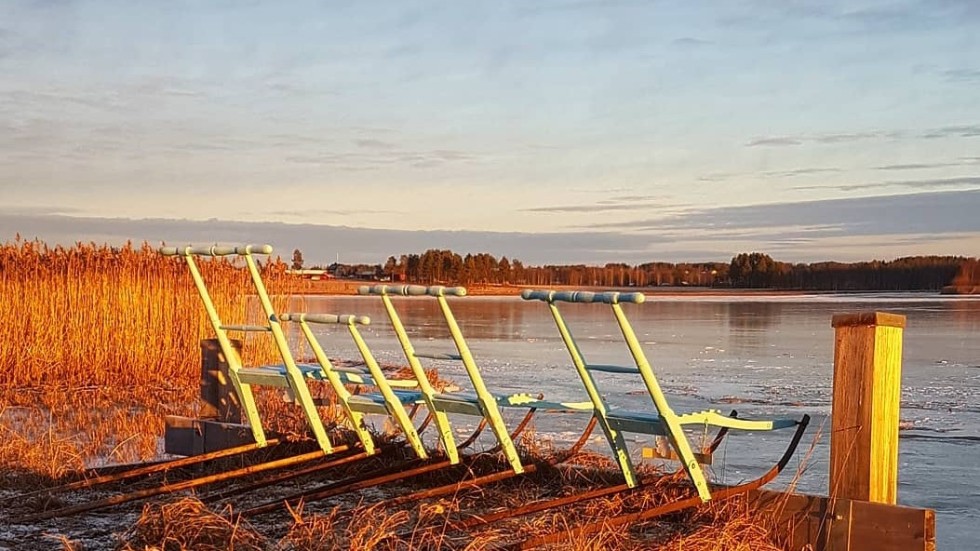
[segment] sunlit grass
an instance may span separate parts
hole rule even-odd
[[[113,248],[80,243],[73,247],[49,247],[38,241],[18,241],[0,246],[0,465],[53,478],[100,463],[145,460],[159,454],[158,443],[166,414],[193,414],[200,381],[200,341],[214,336],[183,260],[163,257],[148,245]],[[224,259],[199,263],[216,305],[227,323],[256,323],[256,309],[248,306],[254,290],[245,270]],[[278,355],[270,339],[246,341],[243,355],[247,365],[273,361]],[[272,294],[284,287],[285,265],[276,261],[266,264],[263,274]]]
[[[180,259],[160,257],[150,246],[113,248],[81,244],[70,248],[48,247],[41,242],[21,241],[0,246],[0,387],[55,386],[68,389],[86,386],[155,385],[178,387],[197,384],[199,376],[199,340],[213,336],[185,265]],[[248,296],[253,293],[246,271],[223,259],[200,263],[216,304],[227,323],[244,323],[248,314]],[[272,359],[276,352],[269,342],[250,344],[244,355],[256,363]],[[285,266],[274,262],[263,272],[272,293],[283,287]]]

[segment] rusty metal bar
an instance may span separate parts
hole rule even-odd
[[[260,446],[254,443],[185,458],[146,465],[123,471],[74,482],[50,488],[40,489],[8,498],[3,501],[8,502],[18,501],[35,495],[60,493],[128,479],[143,475],[154,474],[176,468],[189,466],[208,461],[240,454],[259,449],[267,448],[279,443],[278,439],[267,440],[267,446]]]
[[[508,548],[513,549],[527,549],[548,544],[557,543],[566,539],[580,537],[608,528],[647,520],[685,509],[699,506],[703,503],[699,496],[692,496],[643,511],[618,516],[582,525],[569,529],[526,539]],[[742,484],[721,489],[712,493],[712,501],[720,501],[740,495],[759,488],[770,482],[785,468],[795,451],[809,422],[809,416],[805,415],[800,421],[791,442],[778,462],[759,478]],[[528,513],[581,501],[583,498],[573,499],[579,496],[566,497],[534,504],[511,511],[506,511],[506,516],[493,515],[481,518],[481,524]],[[590,499],[598,496],[593,494]]]
[[[200,500],[207,503],[223,500],[233,496],[270,486],[274,484],[306,475],[358,461],[367,458],[379,457],[385,453],[369,455],[365,452],[359,452],[352,455],[323,463],[306,467],[298,470],[279,474],[242,486],[213,494],[202,496]]]
[[[323,450],[312,452],[237,469],[171,484],[166,484],[77,505],[29,515],[17,518],[14,522],[22,523],[74,515],[80,513],[104,508],[154,496],[189,489],[256,473],[297,464],[324,457]],[[345,445],[334,447],[334,452],[344,451],[349,448]]]
[[[392,507],[415,501],[448,495],[454,495],[459,492],[484,486],[518,476],[512,469],[502,471],[430,489],[424,490],[408,495],[384,501],[385,507]],[[547,462],[548,465],[555,465],[561,463],[574,456],[584,446],[595,427],[597,422],[596,416],[592,416],[589,422],[576,442],[564,453]],[[532,473],[538,470],[537,463],[525,466],[524,474]],[[443,526],[429,528],[424,530],[444,529]],[[483,523],[478,521],[474,525]]]
[[[347,493],[396,481],[451,466],[450,461],[441,461],[407,470],[403,470],[407,465],[399,465],[397,472],[392,472],[391,467],[370,473],[353,481],[346,480],[331,484],[315,491],[301,492],[270,502],[247,509],[239,514],[244,517],[248,517],[267,513],[282,509],[294,499],[293,506],[300,501],[308,502],[320,500]],[[378,472],[387,472],[390,474],[375,476]]]
[[[268,513],[282,508],[284,503],[288,504],[292,500],[303,500],[307,502],[319,500],[351,492],[408,478],[453,465],[448,461],[441,461],[426,465],[419,459],[408,463],[382,469],[357,477],[332,483],[315,490],[298,492],[275,501],[266,503],[244,510],[240,514],[245,517]],[[525,430],[534,414],[535,409],[531,408],[511,434],[512,439],[516,438]],[[485,423],[481,423],[474,435],[463,444],[475,440],[475,436],[482,430]],[[484,453],[494,453],[500,448],[498,446]],[[423,464],[418,467],[410,468],[413,464]],[[469,456],[466,460],[472,460],[473,456]],[[457,449],[463,448],[461,444]]]

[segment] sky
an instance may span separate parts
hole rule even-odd
[[[147,241],[153,244],[269,242],[285,257],[300,247],[307,262],[370,262],[431,248],[509,256],[531,264],[672,261],[727,261],[738,252],[761,251],[785,261],[889,259],[916,254],[979,255],[980,246],[980,3],[975,0],[518,1],[468,2],[134,1],[8,0],[0,4],[0,242],[35,237],[50,243]]]

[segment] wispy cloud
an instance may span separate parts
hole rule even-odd
[[[895,131],[867,131],[863,132],[785,136],[759,137],[753,138],[746,143],[746,147],[775,146],[797,146],[809,143],[826,144],[835,144],[867,140],[896,139],[903,137],[903,133]]]
[[[9,216],[41,216],[64,215],[74,215],[84,213],[82,209],[66,206],[4,206],[0,208],[0,213]]]
[[[764,147],[797,146],[809,144],[821,144],[828,145],[870,140],[895,140],[911,138],[921,138],[928,139],[952,137],[972,138],[980,136],[980,124],[965,124],[940,127],[919,132],[887,130],[880,130],[846,133],[822,134],[810,134],[754,137],[744,144],[748,147]]]
[[[803,167],[795,169],[755,172],[742,172],[718,173],[703,175],[698,177],[698,181],[713,182],[720,182],[730,180],[734,178],[745,177],[773,179],[803,177],[844,172],[843,169],[836,167]]]
[[[302,219],[307,220],[313,217],[342,216],[361,216],[371,214],[397,214],[402,211],[390,210],[358,209],[311,209],[297,208],[296,210],[282,211],[265,211],[250,213],[245,213],[257,216],[265,216],[269,215],[276,216]]]
[[[851,191],[890,188],[906,188],[918,190],[937,190],[947,188],[961,188],[969,186],[980,186],[980,176],[976,177],[963,177],[938,179],[909,180],[872,183],[828,186],[799,186],[792,188],[797,190],[816,189],[834,189],[842,191]]]
[[[949,69],[942,72],[943,75],[948,81],[970,83],[980,81],[980,69]]]
[[[395,144],[381,140],[375,139],[358,139],[353,142],[359,147],[367,149],[383,149],[388,150],[397,148]]]
[[[390,166],[397,166],[420,169],[437,167],[446,164],[469,163],[478,161],[482,158],[475,153],[465,151],[444,149],[420,150],[408,150],[400,149],[391,144],[374,140],[360,140],[368,144],[359,143],[361,151],[355,152],[341,151],[294,155],[289,155],[284,159],[288,162],[300,164],[330,166],[337,169],[352,171],[373,170]]]
[[[954,161],[945,162],[923,163],[910,163],[886,165],[875,167],[876,170],[889,171],[919,170],[956,167],[963,166],[970,166],[980,164],[980,157],[963,157]]]
[[[652,211],[670,209],[676,209],[676,206],[668,205],[655,205],[642,203],[634,204],[621,204],[597,203],[596,204],[580,205],[571,205],[539,207],[520,209],[525,212],[556,213],[594,213],[624,211]]]
[[[746,144],[748,147],[769,146],[796,146],[804,144],[801,139],[793,137],[782,136],[780,137],[765,137],[753,138]]]
[[[693,37],[682,37],[672,40],[671,43],[672,45],[682,47],[700,47],[710,45],[714,43],[711,41]]]
[[[686,206],[675,202],[667,201],[663,196],[647,195],[622,195],[586,203],[569,205],[553,205],[520,209],[524,212],[557,213],[590,213],[636,211],[646,211],[650,212],[661,211],[675,211]]]
[[[921,135],[921,137],[930,139],[934,138],[955,137],[976,137],[980,136],[980,124],[972,124],[968,125],[959,125],[947,126],[932,130]]]

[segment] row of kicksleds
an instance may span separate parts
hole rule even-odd
[[[368,317],[351,314],[277,312],[264,284],[256,257],[273,253],[269,245],[163,247],[159,253],[184,259],[228,367],[227,374],[255,444],[100,475],[33,493],[46,495],[166,474],[173,470],[280,445],[280,439],[267,437],[253,387],[282,388],[301,411],[317,449],[176,482],[168,481],[94,501],[28,514],[17,521],[36,522],[247,477],[262,477],[249,484],[208,495],[215,502],[314,473],[336,471],[390,455],[391,460],[323,485],[312,487],[237,511],[245,517],[298,508],[306,503],[401,482],[417,482],[445,471],[451,482],[426,486],[384,500],[387,507],[452,496],[553,467],[576,456],[597,426],[607,441],[622,482],[477,515],[452,525],[461,531],[541,511],[558,510],[575,503],[639,491],[651,483],[634,464],[625,434],[653,435],[670,447],[668,455],[678,461],[693,490],[649,508],[601,518],[534,536],[516,534],[511,547],[526,548],[556,543],[744,494],[769,483],[787,466],[805,431],[810,417],[748,420],[710,410],[678,414],[670,407],[622,305],[644,303],[643,293],[525,290],[522,299],[541,302],[550,312],[570,360],[568,375],[579,379],[587,399],[580,402],[554,402],[535,392],[498,394],[489,390],[453,313],[449,298],[466,296],[464,287],[405,285],[362,285],[358,293],[379,297],[412,376],[395,378],[384,372],[358,329],[372,322]],[[695,427],[704,433],[715,428],[714,438],[700,451],[710,455],[730,430],[763,431],[795,429],[780,460],[758,478],[732,486],[711,485],[689,435]],[[244,260],[266,323],[255,325],[228,325],[223,323],[197,263],[200,257],[237,257]],[[565,302],[609,307],[634,365],[589,364],[559,306]],[[567,450],[533,461],[522,459],[517,442],[537,411],[578,413],[586,426],[577,441]],[[436,301],[453,345],[453,352],[416,350],[392,298]],[[596,383],[595,372],[637,377],[651,402],[648,410],[627,410],[611,405]],[[316,324],[340,324],[347,329],[363,362],[355,366],[334,365],[316,337]],[[231,338],[243,334],[270,335],[283,361],[277,365],[246,366]],[[466,374],[468,390],[446,392],[438,390],[429,379],[424,363],[433,360],[458,362]],[[331,396],[325,400],[343,411],[343,431],[328,430],[317,408],[325,401],[311,393],[310,383],[328,386]],[[310,363],[297,362],[288,342],[286,324],[295,324],[316,360]],[[366,415],[384,415],[398,430],[400,438],[379,438],[369,428]],[[465,439],[457,440],[451,416],[476,417],[476,430]],[[467,451],[484,431],[492,434],[495,446],[480,452]],[[511,428],[504,420],[502,410],[520,410],[522,420]],[[436,445],[426,447],[421,434],[431,427]],[[476,468],[492,456],[497,469]]]

